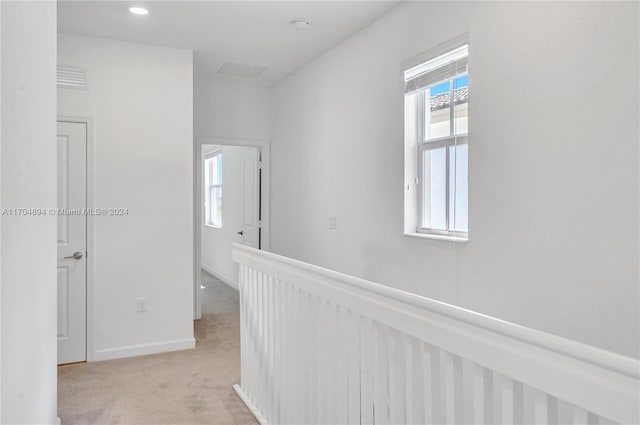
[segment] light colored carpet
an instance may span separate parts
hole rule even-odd
[[[203,270],[203,318],[195,323],[196,349],[108,361],[60,366],[58,387],[59,413],[63,425],[116,424],[124,425],[143,424],[192,424],[231,425],[258,424],[232,389],[232,385],[239,382],[240,370],[238,293]]]

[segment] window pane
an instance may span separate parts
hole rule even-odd
[[[204,164],[204,186],[206,187],[210,185],[211,183],[211,165],[212,159],[205,159]]]
[[[208,224],[214,225],[215,224],[214,220],[215,214],[215,191],[213,186],[210,186],[208,191],[209,193],[210,205],[208,219]]]
[[[466,134],[468,131],[468,74],[454,79],[454,116],[455,134]]]
[[[210,192],[208,189],[211,183],[211,165],[212,159],[205,159],[203,168],[204,174],[203,186],[204,190],[204,202],[205,208],[204,219],[206,224],[211,224],[210,218],[211,216],[210,210],[211,208],[211,203]]]
[[[217,226],[222,226],[222,186],[211,186],[209,189],[209,195],[211,200],[212,200],[209,218],[209,224]]]
[[[205,203],[204,201],[205,207],[204,217],[206,225],[207,224],[211,224],[210,219],[210,211],[211,207],[210,196],[209,191],[205,191]]]
[[[217,161],[217,173],[216,184],[222,184],[222,154],[220,154],[216,157]]]
[[[468,232],[468,144],[463,145],[453,146],[449,147],[450,151],[449,162],[450,160],[450,181],[449,188],[450,192],[449,199],[449,216],[450,230]]]
[[[222,155],[218,154],[212,158],[212,179],[211,184],[219,185],[222,184]]]
[[[216,213],[215,221],[217,225],[221,226],[222,224],[222,186],[220,186],[216,188],[216,194],[215,215]]]
[[[437,148],[423,151],[423,174],[422,181],[424,182],[423,187],[423,227],[428,228],[446,230],[446,148]]]
[[[432,87],[426,91],[425,108],[426,113],[425,122],[425,140],[449,136],[451,135],[450,118],[450,97],[451,81],[446,81]]]

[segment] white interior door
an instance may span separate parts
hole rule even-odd
[[[58,206],[57,227],[58,264],[57,271],[58,305],[58,364],[86,361],[86,215],[84,210],[86,206],[86,167],[87,127],[86,123],[58,122],[57,133],[57,202]]]
[[[242,228],[239,233],[242,237],[242,243],[259,249],[259,169],[258,148],[255,149],[247,149],[242,159],[243,179],[243,197]]]

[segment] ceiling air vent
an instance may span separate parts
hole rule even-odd
[[[260,74],[266,70],[266,67],[261,66],[257,65],[251,65],[231,63],[227,62],[222,67],[218,69],[217,74],[224,75],[239,77],[254,78],[258,77]]]
[[[86,90],[87,88],[87,79],[86,70],[81,68],[61,65],[58,65],[57,70],[57,88],[64,88]]]

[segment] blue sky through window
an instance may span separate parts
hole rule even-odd
[[[430,96],[433,97],[442,94],[450,92],[450,81],[445,81],[430,88]],[[468,75],[464,75],[459,77],[454,80],[454,90],[460,89],[468,86]]]
[[[464,75],[464,76],[459,77],[454,80],[454,90],[455,90],[469,86],[468,85],[468,75]]]
[[[430,88],[430,96],[433,97],[444,93],[448,93],[450,90],[450,81],[446,81]]]

